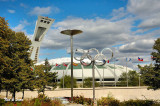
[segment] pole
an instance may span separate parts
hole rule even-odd
[[[64,88],[64,69],[63,71],[63,90]]]
[[[63,64],[63,90],[64,88],[64,62]]]
[[[139,88],[140,86],[140,73],[139,75]]]
[[[139,88],[140,86],[140,70],[138,68],[139,72]],[[138,64],[139,66],[139,61]]]
[[[70,36],[70,40],[71,44],[70,47],[71,45],[71,100],[73,104],[73,36]]]
[[[115,88],[116,86],[116,80],[115,69],[115,58],[114,60],[114,72],[115,84]]]
[[[63,34],[71,36],[70,37],[70,41],[71,53],[71,101],[73,104],[73,35],[79,34],[83,32],[80,30],[64,30],[60,32]]]
[[[104,86],[104,66],[103,68],[103,88]]]
[[[83,71],[83,65],[81,65],[82,71],[82,87],[83,89],[84,82]]]
[[[57,82],[57,78],[55,78],[55,82]],[[55,68],[55,72],[56,74],[56,69],[57,65]]]
[[[126,60],[126,68],[127,80],[127,88],[128,86],[128,76],[127,65],[127,58]]]
[[[95,65],[94,67],[95,63],[95,60],[93,60],[92,67],[92,76],[93,76],[92,80],[93,84],[93,104],[95,101],[95,69],[94,71]]]

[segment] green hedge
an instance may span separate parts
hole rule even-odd
[[[160,106],[160,103],[156,102],[158,101],[150,100],[140,100],[136,99],[138,100],[131,100],[133,99],[130,100],[121,102],[121,106]]]
[[[73,98],[73,102],[79,104],[81,104],[85,106],[87,105],[88,106],[88,105],[91,106],[93,105],[93,100],[90,98],[83,98],[85,97],[81,95],[79,96],[74,96]],[[71,98],[69,98],[70,103],[71,102]]]
[[[5,103],[4,99],[0,99],[0,106],[4,105]]]
[[[120,101],[112,97],[102,97],[102,98],[97,100],[97,106],[120,106]]]

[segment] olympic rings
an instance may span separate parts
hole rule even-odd
[[[76,49],[74,53],[74,58],[75,60],[80,61],[81,64],[85,66],[88,66],[91,65],[92,62],[93,61],[89,62],[89,64],[88,63],[86,63],[83,61],[85,58],[88,58],[90,56],[88,55],[88,50],[83,50],[83,49]],[[79,57],[76,57],[76,54],[79,54],[80,55]],[[81,54],[81,55],[80,54]]]
[[[83,60],[86,54],[83,49],[76,49],[74,53],[74,56],[75,60],[79,61]],[[75,57],[76,54],[81,54],[80,57]]]
[[[105,54],[103,53],[107,50],[109,50],[111,52],[111,56],[108,60],[107,57],[104,57],[105,62],[106,61],[109,60],[113,58],[113,51],[109,48],[104,48],[101,52],[101,54]],[[105,56],[106,55],[104,55],[104,56]]]
[[[85,66],[87,66],[91,65],[94,60],[95,62],[95,64],[101,66],[105,65],[107,61],[113,58],[113,51],[109,48],[104,48],[100,53],[96,48],[92,48],[88,50],[78,49],[76,49],[74,53],[74,59],[78,61],[80,61],[81,64]],[[110,52],[111,56],[109,56],[109,58],[103,53],[106,52],[107,52],[108,55],[108,50]],[[85,63],[84,61],[86,57],[88,61],[89,60],[91,62]],[[79,54],[79,57],[75,56]]]

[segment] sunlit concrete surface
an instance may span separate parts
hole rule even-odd
[[[112,96],[121,101],[132,99],[151,99],[156,100],[160,99],[160,90],[155,90],[157,91],[151,90],[147,90],[147,87],[115,87],[106,87],[102,88],[102,87],[100,88],[96,88],[95,95],[96,99],[98,99],[102,97],[107,97],[108,95]],[[61,89],[59,88],[52,91],[50,91],[46,90],[45,93],[48,97],[70,97],[71,95],[71,90],[69,88],[65,89]],[[81,95],[82,95],[87,98],[92,98],[93,96],[93,92],[92,88],[75,88],[74,91],[74,96]],[[25,99],[29,98],[33,98],[38,96],[38,92],[36,91],[25,91]],[[22,92],[18,92],[17,94],[16,92],[16,98],[20,98],[19,99],[22,97]],[[0,92],[1,98],[5,97],[6,93],[5,91]],[[9,92],[9,97],[11,97],[11,95]]]

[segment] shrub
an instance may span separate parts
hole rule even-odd
[[[34,102],[34,106],[41,106],[41,100],[37,98],[36,98]]]
[[[1,106],[22,106],[22,102],[13,102],[9,101],[5,103],[6,104],[0,105]]]
[[[65,75],[64,78],[64,88],[71,88],[71,76],[67,75]],[[73,78],[73,87],[76,88],[77,88],[77,83],[75,78]],[[60,81],[59,85],[61,89],[62,87],[63,89],[63,78],[61,78]]]
[[[38,98],[35,98],[30,101],[32,101],[37,103],[40,102],[51,102],[51,100],[46,96],[42,94],[40,94],[39,93]]]
[[[120,105],[120,101],[113,98],[103,97],[101,99],[97,100],[97,105],[100,106],[119,106]]]
[[[83,87],[86,88],[91,88],[93,83],[92,82],[92,78],[86,78],[84,79],[84,83]],[[100,84],[99,83],[95,81],[95,87],[99,87]]]
[[[18,102],[10,102],[12,101],[5,102],[2,104],[0,104],[0,106],[63,106],[62,102],[60,101],[62,100],[56,99],[52,100],[50,99],[46,96],[42,94],[39,94],[37,98],[33,98],[32,100],[25,100],[21,102],[17,101]],[[2,99],[1,99],[0,100],[1,103],[1,100],[5,101]]]
[[[94,104],[93,103],[93,100],[90,98],[85,98],[85,104],[90,105]]]
[[[61,100],[59,99],[56,99],[52,100],[52,106],[63,106]],[[48,106],[47,104],[46,106]]]
[[[73,98],[73,102],[75,103],[85,105],[83,104],[88,105],[92,105],[93,104],[93,100],[90,98],[84,98],[84,96],[80,96],[82,95],[74,97]],[[69,98],[68,99],[71,103],[71,98]]]
[[[151,105],[156,104],[153,100],[134,100],[130,99],[132,100],[125,101],[120,104],[123,106],[153,106]],[[158,104],[157,104],[157,105],[158,105]],[[160,104],[159,104],[159,105],[160,105]]]
[[[5,103],[4,99],[0,99],[0,106],[4,105]]]
[[[101,97],[101,99],[98,99],[97,102],[97,106],[120,106],[120,101],[114,98],[110,92],[107,97]]]
[[[73,98],[73,101],[78,104],[84,104],[85,101],[84,96],[79,95],[81,96],[77,96]]]

